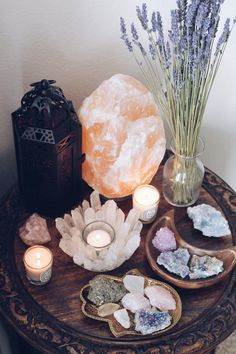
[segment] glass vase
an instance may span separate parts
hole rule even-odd
[[[163,194],[165,198],[168,203],[174,206],[181,207],[186,207],[191,205],[195,203],[198,199],[202,183],[204,176],[204,166],[199,157],[204,151],[204,142],[200,137],[197,152],[192,156],[187,156],[178,154],[172,145],[171,148],[173,154],[166,162],[164,166],[163,175],[163,183],[162,181]]]

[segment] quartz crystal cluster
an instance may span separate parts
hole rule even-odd
[[[177,247],[175,238],[174,234],[167,226],[160,228],[156,233],[156,234],[152,241],[153,246],[159,250],[160,252],[171,251],[176,249]]]
[[[50,233],[49,233],[46,220],[38,215],[37,213],[34,213],[27,219],[25,223],[19,230],[19,235],[23,242],[27,245],[31,246],[39,244],[44,244],[50,241],[51,239]]]
[[[88,299],[97,306],[99,306],[97,313],[100,317],[103,317],[113,315],[116,320],[123,328],[128,329],[133,325],[136,331],[140,332],[144,335],[159,331],[167,327],[171,324],[172,318],[168,311],[175,310],[176,308],[176,302],[170,291],[161,286],[154,285],[144,286],[145,280],[143,276],[131,275],[127,274],[123,279],[123,283],[115,281],[101,275],[94,278],[89,284],[90,286],[88,295]]]
[[[143,184],[149,184],[156,172],[165,152],[165,136],[163,124],[158,112],[158,108],[150,91],[138,81],[132,77],[126,75],[118,74],[105,81],[88,97],[84,101],[79,111],[79,116],[83,129],[83,151],[86,155],[86,159],[83,165],[83,178],[90,186],[101,194],[109,198],[120,198],[131,194],[138,185]]]
[[[179,248],[173,252],[170,251],[161,253],[157,258],[157,263],[164,266],[169,272],[176,274],[183,278],[189,276],[190,279],[194,279],[205,278],[216,275],[220,273],[224,270],[223,262],[215,257],[213,257],[206,255],[201,257],[201,256],[194,255],[190,256],[188,250],[184,248]],[[190,259],[190,264],[188,263]]]
[[[56,227],[62,236],[59,245],[64,252],[73,258],[74,263],[92,271],[100,272],[112,270],[120,266],[123,262],[131,257],[140,244],[140,233],[142,229],[142,224],[139,220],[139,212],[132,208],[126,218],[122,210],[118,208],[114,200],[108,200],[102,206],[98,192],[94,191],[90,196],[90,203],[87,201],[83,201],[82,206],[71,211],[71,215],[65,213],[64,218],[56,218]],[[82,239],[82,232],[86,225],[96,220],[105,221],[111,225],[115,231],[115,241],[108,247],[99,252],[93,247],[84,243]]]
[[[190,258],[190,255],[187,249],[183,248],[178,248],[175,252],[170,251],[161,253],[157,258],[157,262],[159,265],[163,265],[169,272],[176,274],[184,278],[188,275],[189,275],[189,271],[188,262]]]
[[[205,204],[201,204],[193,207],[188,207],[187,210],[188,216],[192,219],[194,224],[194,228],[202,231],[204,236],[213,237],[221,237],[229,235],[230,231],[229,226],[227,220],[223,216],[220,211],[209,205]]]

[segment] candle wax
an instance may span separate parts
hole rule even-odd
[[[101,230],[97,229],[99,230],[94,230],[89,233],[87,237],[87,243],[92,246],[96,248],[96,247],[99,248],[107,246],[111,243],[111,237],[107,231]]]

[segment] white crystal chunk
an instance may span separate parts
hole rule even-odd
[[[192,219],[194,224],[194,228],[200,230],[204,236],[213,237],[221,237],[229,235],[230,231],[229,226],[227,220],[223,216],[220,211],[209,205],[205,204],[201,204],[196,206],[187,208],[187,212],[188,216]]]

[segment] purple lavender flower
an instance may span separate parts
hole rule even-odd
[[[136,7],[136,11],[138,19],[139,19],[144,30],[147,30],[148,28],[148,21],[147,10],[147,6],[144,2],[142,5],[142,9],[138,6]]]
[[[177,46],[179,41],[179,37],[178,16],[178,11],[176,10],[171,10],[171,31],[169,33],[169,37],[171,41],[175,47]]]
[[[135,26],[133,22],[131,25],[131,32],[132,36],[135,41],[138,41],[139,38],[136,27]]]
[[[120,17],[120,26],[122,35],[121,38],[124,42],[130,52],[133,52],[133,49],[132,44],[127,35],[126,25],[125,22],[124,18]]]
[[[155,11],[154,13],[153,11],[151,19],[152,27],[152,31],[155,32],[157,31],[158,25],[156,15]]]
[[[149,46],[149,50],[153,60],[155,60],[157,55],[156,53],[156,49],[154,45],[150,43]]]
[[[222,46],[225,42],[227,42],[230,32],[230,20],[231,19],[227,18],[226,22],[225,22],[223,31],[220,37],[219,38],[216,49],[215,54],[217,56]]]

